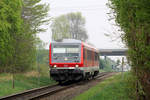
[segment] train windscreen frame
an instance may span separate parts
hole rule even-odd
[[[55,63],[77,63],[81,62],[81,45],[79,44],[52,44],[52,53],[51,51],[52,55],[52,62]]]

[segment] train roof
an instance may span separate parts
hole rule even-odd
[[[84,46],[90,48],[88,49],[93,49],[97,52],[99,52],[99,51],[96,47],[89,44],[83,42],[83,44]]]
[[[64,40],[52,41],[52,43],[82,43],[82,41],[81,40],[71,39],[62,39]]]

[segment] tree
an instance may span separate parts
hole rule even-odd
[[[85,27],[85,20],[82,16],[80,12],[76,12],[78,13],[69,13],[65,15],[62,15],[56,18],[55,19],[52,24],[51,29],[52,27],[52,39],[57,40],[57,39],[68,38],[76,39],[80,40],[85,41],[88,39],[88,35],[87,34],[84,25]]]
[[[17,43],[18,38],[22,36],[21,29],[22,20],[21,17],[21,1],[19,0],[15,0],[11,1],[7,0],[1,0],[0,3],[0,47],[0,61],[1,59],[0,66],[0,71],[3,72],[4,72],[5,69],[8,73],[8,71],[12,73],[13,73],[12,84],[14,89],[14,75],[17,63],[16,57],[17,49]],[[6,68],[7,66],[7,70]]]
[[[55,19],[52,24],[52,39],[55,40],[65,38],[71,38],[71,37],[69,32],[70,28],[68,20],[67,20],[65,15],[62,15],[56,18]]]
[[[14,61],[13,57],[15,56],[16,48],[15,49],[16,45],[16,37],[20,36],[21,31],[21,27],[22,21],[20,13],[21,13],[21,1],[19,0],[15,0],[11,1],[7,0],[1,0],[0,3],[0,47],[1,45],[0,50],[0,68],[1,66],[0,71],[1,71],[7,67],[9,67],[10,70],[10,66],[14,66]]]
[[[47,16],[49,8],[49,5],[39,3],[42,1],[40,0],[23,0],[22,10],[21,15],[22,21],[23,19],[22,30],[22,36],[18,38],[17,36],[17,51],[20,51],[16,53],[17,61],[17,66],[15,67],[18,67],[19,71],[24,71],[32,67],[36,60],[36,47],[38,39],[36,35],[41,32],[45,31],[45,29],[40,26],[46,24],[49,22],[49,18],[46,18],[49,16]]]
[[[44,31],[47,30],[42,27],[41,26],[41,25],[48,24],[50,20],[50,18],[48,18],[49,5],[47,4],[42,4],[41,1],[43,0],[23,0],[22,14],[22,18],[24,21],[24,27],[25,31],[29,34],[29,33],[33,35],[34,34],[36,34]],[[29,30],[26,30],[27,29]]]
[[[113,71],[112,66],[116,66],[117,63],[109,58],[105,59],[107,60],[101,59],[99,61],[100,65],[99,63],[99,68],[105,71]]]
[[[82,16],[80,12],[76,12],[78,13],[70,13],[66,15],[69,22],[70,28],[70,32],[71,36],[73,39],[77,39],[85,41],[88,37],[86,33],[86,31],[84,27],[85,25],[85,20]]]
[[[123,32],[122,37],[129,49],[128,53],[129,59],[131,62],[132,69],[137,78],[136,84],[137,90],[137,100],[139,100],[140,99],[138,95],[143,92],[139,92],[141,87],[139,87],[139,82],[142,87],[146,95],[145,95],[147,100],[149,100],[150,96],[150,91],[149,93],[150,87],[150,62],[149,64],[150,56],[150,27],[150,12],[149,14],[150,9],[149,4],[150,6],[150,1],[148,0],[108,0],[110,1],[109,6],[113,11],[113,13],[112,13],[118,26],[120,26]]]
[[[119,59],[118,58],[116,63],[118,67],[119,64],[120,66],[120,62],[121,63]]]
[[[0,3],[0,71],[2,71],[2,73],[5,69],[10,72],[13,69],[15,72],[24,71],[32,67],[36,60],[36,49],[37,39],[36,34],[40,32],[43,32],[45,29],[40,26],[49,22],[49,18],[47,18],[48,10],[49,5],[39,3],[42,1],[40,0],[12,0],[14,1],[6,0],[1,0]]]
[[[48,55],[49,57],[48,53],[49,51],[45,49],[46,43],[41,42],[40,38],[38,42],[39,42],[37,45],[37,55],[36,53],[37,57],[36,55],[36,60],[38,64],[44,64],[42,63],[47,64],[48,64]]]

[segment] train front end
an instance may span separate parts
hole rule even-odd
[[[83,54],[82,43],[79,41],[72,41],[74,42],[68,41],[63,41],[61,42],[53,42],[50,44],[49,55],[50,74],[51,77],[55,80],[59,82],[61,82],[71,80],[78,80],[82,79],[83,73],[83,71],[78,68],[83,66]]]

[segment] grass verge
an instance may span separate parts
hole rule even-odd
[[[122,74],[121,73],[113,76],[107,79],[102,82],[101,82],[94,87],[85,92],[78,96],[73,99],[74,100],[134,100],[134,96],[133,95],[135,90],[132,87],[131,82],[134,78],[132,76],[130,72],[126,72]]]
[[[0,97],[8,95],[19,92],[24,91],[30,89],[37,88],[42,86],[51,85],[55,83],[55,81],[51,79],[50,79],[49,75],[40,75],[40,77],[37,76],[35,72],[27,72],[29,73],[21,74],[15,74],[15,79],[14,84],[15,82],[15,87],[13,90],[12,85],[12,75],[10,74],[5,74],[7,73],[0,74]]]

